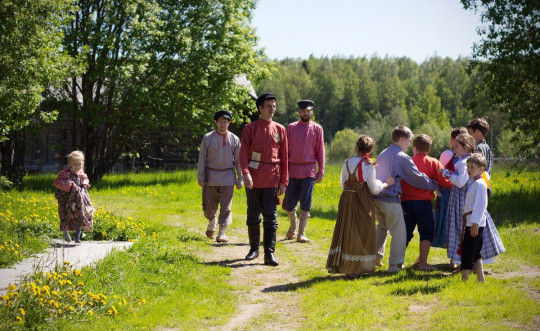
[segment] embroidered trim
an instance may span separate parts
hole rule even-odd
[[[375,261],[376,259],[376,255],[353,255],[341,253],[341,257],[343,260],[352,261],[360,261],[364,262],[371,261]],[[329,251],[329,255],[332,255],[342,251],[341,247],[337,247]]]

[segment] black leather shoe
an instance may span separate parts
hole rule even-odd
[[[273,254],[274,253],[268,253],[270,254],[265,254],[264,259],[264,263],[265,265],[278,266],[279,264],[279,263],[275,258]]]
[[[252,260],[256,259],[259,255],[259,250],[257,249],[250,249],[249,253],[246,255],[245,260]]]

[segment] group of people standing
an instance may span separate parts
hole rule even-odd
[[[245,260],[255,260],[259,255],[260,239],[261,235],[260,224],[263,223],[264,264],[274,266],[280,264],[274,255],[275,249],[277,224],[277,205],[281,204],[281,195],[286,194],[282,206],[287,213],[291,223],[286,238],[290,240],[296,239],[299,243],[306,243],[310,241],[305,232],[310,214],[314,184],[322,181],[324,175],[325,153],[322,127],[312,121],[314,102],[310,100],[298,101],[299,121],[289,124],[287,128],[273,120],[276,110],[276,99],[274,95],[267,93],[261,95],[255,102],[260,115],[259,119],[245,126],[240,139],[227,130],[233,115],[228,111],[222,110],[215,113],[216,130],[205,135],[201,144],[198,167],[198,182],[203,188],[203,209],[208,222],[206,237],[213,239],[217,221],[219,228],[216,242],[228,242],[225,231],[231,220],[231,206],[233,186],[240,188],[245,184],[247,201],[247,223],[250,248]],[[232,193],[222,195],[223,191]],[[297,214],[298,203],[300,208]]]
[[[422,133],[413,139],[413,158],[405,153],[411,143],[413,132],[405,126],[397,126],[392,133],[392,144],[381,152],[375,163],[368,155],[375,143],[371,137],[361,135],[356,146],[356,156],[346,160],[343,166],[341,180],[343,191],[340,199],[337,220],[326,266],[330,273],[342,273],[354,278],[360,274],[374,272],[376,266],[381,266],[388,232],[392,235],[388,272],[397,272],[403,268],[405,251],[417,226],[420,237],[419,255],[414,264],[421,270],[431,271],[436,268],[426,262],[431,245],[446,248],[452,269],[461,264],[463,279],[467,280],[471,271],[475,268],[479,282],[484,282],[483,263],[493,263],[494,257],[505,251],[504,247],[487,209],[488,197],[490,190],[489,173],[491,169],[492,153],[484,138],[490,127],[485,119],[475,119],[469,123],[467,128],[460,127],[452,130],[450,141],[451,149],[442,153],[440,160],[428,156],[432,143],[431,137]],[[432,213],[432,203],[437,189],[436,212]]]
[[[484,138],[489,130],[489,125],[484,118],[476,118],[465,127],[454,128],[450,134],[450,149],[443,152],[438,160],[428,156],[433,140],[427,134],[420,134],[412,140],[413,134],[409,128],[400,125],[392,130],[392,144],[382,151],[375,162],[369,155],[375,144],[373,138],[362,134],[356,144],[356,155],[345,160],[341,173],[342,192],[339,203],[336,223],[326,265],[329,273],[341,273],[351,277],[374,272],[377,265],[382,267],[388,231],[391,237],[388,272],[397,272],[403,268],[405,252],[416,227],[420,236],[419,255],[414,264],[421,270],[431,271],[436,268],[427,262],[430,246],[446,248],[452,269],[461,264],[463,279],[467,279],[471,270],[476,269],[479,281],[484,282],[483,263],[494,263],[494,258],[505,250],[494,223],[487,210],[488,198],[491,194],[489,177],[492,167],[492,153]],[[282,206],[291,222],[285,238],[302,243],[311,242],[305,232],[310,214],[314,184],[323,181],[325,165],[325,152],[322,126],[311,121],[315,104],[310,99],[297,102],[300,119],[286,127],[272,120],[276,112],[276,97],[266,92],[255,101],[260,115],[259,119],[245,126],[241,139],[227,130],[233,118],[230,111],[220,110],[214,114],[216,129],[202,137],[198,164],[198,183],[202,188],[202,195],[204,215],[209,221],[205,235],[212,240],[219,225],[216,242],[227,242],[226,229],[232,223],[231,209],[234,187],[240,189],[245,185],[247,201],[247,223],[250,248],[245,260],[253,260],[258,257],[261,237],[260,223],[263,223],[264,264],[274,266],[280,264],[274,255],[277,229],[277,205],[282,204],[280,196],[285,194]],[[91,186],[84,170],[84,153],[75,150],[68,157],[69,167],[59,173],[54,183],[61,226],[66,241],[71,242],[69,231],[75,231],[75,242],[80,243],[82,230],[91,232],[93,224],[93,209],[87,189]],[[413,158],[405,153],[413,140]],[[434,197],[437,190],[436,209],[432,211]]]
[[[417,226],[420,237],[420,252],[415,264],[420,269],[430,271],[436,268],[426,262],[431,245],[446,248],[453,267],[461,263],[463,272],[477,268],[478,280],[483,281],[482,264],[492,262],[494,257],[505,250],[491,218],[486,209],[492,158],[491,152],[484,138],[490,126],[484,119],[475,119],[465,128],[457,128],[452,131],[450,141],[451,149],[444,152],[439,160],[428,156],[433,139],[424,133],[414,138],[411,130],[405,126],[397,126],[392,133],[392,144],[382,151],[376,161],[369,158],[376,141],[363,134],[356,143],[356,155],[344,161],[341,176],[342,194],[339,201],[338,214],[326,267],[330,273],[341,273],[352,277],[375,271],[376,266],[381,266],[388,232],[391,236],[388,272],[396,272],[402,269],[406,249]],[[247,223],[250,248],[245,260],[253,260],[259,256],[260,224],[263,223],[264,263],[275,267],[279,264],[274,254],[275,250],[277,223],[277,205],[281,204],[281,195],[286,193],[282,206],[291,221],[285,238],[303,243],[309,242],[305,232],[310,214],[314,184],[322,181],[324,175],[325,153],[322,127],[312,121],[314,102],[310,100],[298,101],[299,121],[291,123],[286,128],[273,120],[276,110],[276,97],[266,92],[255,101],[261,118],[245,126],[241,139],[227,130],[233,115],[224,109],[214,114],[217,129],[205,135],[201,144],[198,167],[198,181],[203,189],[203,209],[208,222],[206,236],[213,240],[218,222],[217,242],[228,242],[225,231],[231,220],[231,204],[234,186],[239,189],[245,184],[247,200]],[[412,142],[414,154],[412,158],[405,153]],[[431,210],[436,190],[437,194],[435,213]]]

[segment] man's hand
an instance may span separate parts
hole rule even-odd
[[[253,188],[253,181],[251,175],[248,173],[244,175],[244,183],[246,188],[251,189]]]
[[[238,190],[242,188],[243,184],[242,186],[242,183],[237,183],[236,185],[236,189],[238,189]]]
[[[474,223],[471,228],[470,231],[471,238],[472,237],[476,237],[478,234],[479,229],[479,225],[476,223]]]
[[[278,195],[281,195],[285,193],[286,187],[282,182],[281,184],[280,182],[279,187]]]
[[[323,179],[323,177],[316,177],[315,182],[316,183],[321,183]]]
[[[201,180],[198,180],[198,184],[202,187],[204,187],[206,184],[206,182]]]
[[[386,182],[387,186],[390,186],[394,184],[395,183],[395,179],[392,177],[388,177]]]

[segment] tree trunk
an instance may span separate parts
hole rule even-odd
[[[1,156],[0,165],[0,175],[5,176],[17,186],[21,186],[23,182],[23,178],[25,173],[24,168],[25,140],[25,130],[19,130],[10,133],[7,140],[1,143],[0,144],[0,158]]]

